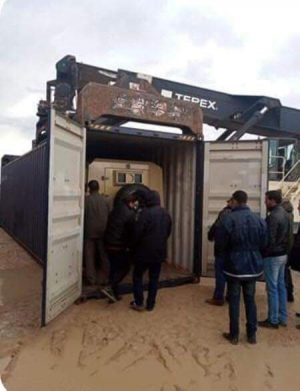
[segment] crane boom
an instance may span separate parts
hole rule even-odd
[[[239,130],[246,125],[249,120],[252,119],[250,127],[245,128],[245,132],[272,138],[300,138],[300,110],[293,108],[282,106],[280,99],[263,96],[234,95],[186,84],[163,79],[125,70],[112,71],[103,68],[93,67],[82,63],[78,63],[79,76],[78,87],[81,88],[89,81],[104,83],[112,82],[119,77],[124,74],[133,79],[138,78],[144,78],[149,81],[156,90],[163,96],[189,102],[197,103],[202,108],[204,117],[203,120],[206,124],[219,128],[228,130],[227,134],[229,135]]]
[[[62,96],[67,108],[71,109],[73,98],[76,92],[80,92],[84,86],[90,82],[94,82],[106,85],[114,84],[118,80],[125,76],[129,83],[128,88],[133,88],[137,79],[145,79],[162,97],[177,99],[184,102],[191,102],[199,105],[203,111],[203,122],[216,128],[226,130],[220,135],[219,140],[237,140],[246,133],[273,138],[293,138],[300,139],[300,110],[283,106],[278,98],[262,96],[234,95],[164,79],[122,69],[114,71],[77,62],[74,56],[67,55],[56,64],[57,72],[57,79],[47,82],[47,100],[50,102],[51,88],[55,87],[56,98]]]

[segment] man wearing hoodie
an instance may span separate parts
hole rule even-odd
[[[109,299],[111,303],[115,302],[121,299],[119,288],[120,284],[130,271],[131,266],[129,248],[130,246],[131,226],[135,219],[136,214],[135,209],[136,197],[133,195],[128,195],[125,199],[117,203],[116,204],[108,217],[108,221],[105,233],[105,245],[108,256],[110,266],[109,279],[109,285],[102,289],[102,293]]]
[[[165,209],[160,206],[160,197],[157,191],[150,191],[145,200],[146,206],[141,212],[133,227],[132,244],[132,250],[134,266],[133,277],[133,286],[134,300],[131,304],[131,308],[138,311],[144,310],[143,279],[144,274],[148,271],[149,275],[148,297],[146,304],[146,310],[152,311],[155,305],[159,279],[162,263],[166,260],[167,254],[167,240],[170,235],[172,224],[170,215]]]

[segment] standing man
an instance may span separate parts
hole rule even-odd
[[[286,326],[288,317],[287,308],[287,293],[285,283],[285,268],[287,261],[288,248],[290,227],[290,223],[288,215],[281,205],[282,197],[280,191],[267,191],[265,201],[269,214],[266,219],[268,231],[268,237],[267,246],[264,253],[264,273],[266,282],[268,301],[268,319],[259,322],[259,326],[269,328],[278,329],[279,325]]]
[[[288,259],[294,242],[294,235],[293,231],[294,221],[293,206],[289,200],[288,199],[284,199],[281,204],[284,209],[287,213],[289,218],[290,226],[288,238]],[[289,263],[289,258],[288,261],[285,267],[285,282],[287,293],[287,301],[290,302],[294,302],[294,289],[291,271]]]
[[[220,255],[217,248],[214,244],[214,252],[215,260],[214,264],[215,268],[215,288],[213,298],[205,300],[207,304],[218,306],[221,306],[225,304],[224,296],[226,281],[224,273],[224,260],[221,254]],[[227,201],[227,206],[222,209],[218,215],[216,220],[211,227],[208,233],[208,241],[215,241],[216,231],[220,225],[222,218],[231,212],[232,198]]]
[[[251,211],[247,205],[248,195],[243,191],[239,190],[232,194],[232,212],[224,216],[216,233],[216,246],[219,252],[224,258],[224,271],[227,281],[229,305],[230,333],[223,333],[224,338],[233,344],[238,344],[239,336],[240,292],[243,291],[244,302],[247,322],[246,325],[248,342],[252,344],[256,344],[257,314],[255,296],[256,280],[263,274],[263,262],[261,252],[265,244],[266,238],[266,225],[264,221]]]
[[[137,197],[133,195],[128,195],[125,199],[118,202],[109,215],[105,236],[105,245],[109,260],[110,267],[109,278],[109,285],[101,291],[102,293],[109,298],[111,302],[115,302],[121,299],[119,292],[119,285],[129,272],[131,267],[129,249],[131,241],[131,228],[134,221],[136,213],[135,213]]]
[[[109,212],[109,209],[104,197],[99,194],[99,184],[97,180],[92,180],[88,183],[89,195],[86,195],[85,202],[84,231],[84,252],[85,274],[86,285],[93,285],[97,284],[97,266],[101,265],[105,269],[107,262],[107,258],[104,247],[103,240]],[[100,262],[96,262],[99,258]]]
[[[167,240],[170,235],[172,223],[170,215],[165,209],[160,206],[160,197],[157,191],[152,191],[147,195],[146,202],[146,206],[141,212],[137,220],[134,225],[133,232],[133,237],[132,248],[134,265],[133,278],[133,286],[134,300],[131,304],[131,308],[138,311],[144,310],[143,277],[147,270],[149,274],[148,296],[146,304],[146,309],[151,312],[155,306],[159,279],[162,263],[166,260],[167,254]]]
[[[292,269],[298,272],[300,272],[300,224],[298,228],[298,229],[289,257],[289,262]],[[300,199],[298,202],[298,206],[297,208],[300,215]],[[299,319],[300,315],[300,312],[296,312],[296,315]],[[295,327],[300,330],[300,324],[299,324]]]

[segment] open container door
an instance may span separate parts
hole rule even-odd
[[[220,142],[205,142],[204,163],[203,223],[202,238],[202,275],[211,277],[214,273],[214,258],[213,243],[207,240],[208,231],[211,226],[217,217],[221,209],[226,206],[226,202],[235,190],[243,190],[247,192],[249,200],[248,202],[251,209],[262,217],[265,217],[264,195],[268,187],[268,140],[258,141]]]
[[[48,221],[48,233],[47,256],[44,272],[42,315],[42,327],[48,323],[68,307],[81,295],[82,283],[83,224],[84,214],[84,188],[85,166],[86,130],[69,119],[61,115],[52,109],[50,122],[49,159]]]

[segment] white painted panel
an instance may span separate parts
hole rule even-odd
[[[51,109],[50,156],[48,218],[48,245],[46,269],[46,283],[44,295],[43,323],[46,324],[57,316],[68,307],[81,295],[82,281],[83,222],[84,212],[84,185],[85,163],[85,129]]]
[[[233,192],[237,190],[243,190],[248,193],[249,201],[249,205],[253,211],[265,217],[264,195],[267,190],[268,143],[267,141],[240,141],[235,143],[227,142],[205,143],[204,172],[203,217],[202,256],[202,275],[213,275],[214,269],[214,263],[213,244],[207,240],[207,234],[210,227],[212,225],[221,209],[226,205],[226,200],[229,199]]]

